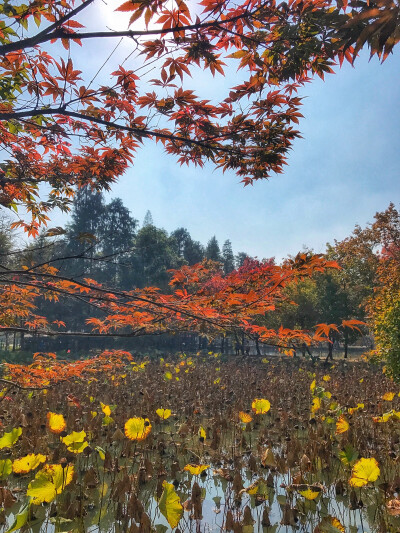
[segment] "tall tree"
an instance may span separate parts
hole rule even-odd
[[[240,252],[236,255],[235,260],[235,264],[236,268],[241,268],[239,267],[243,266],[247,258],[249,258],[248,254],[247,254],[244,252]]]
[[[172,246],[176,254],[187,262],[187,264],[192,265],[202,261],[205,256],[205,252],[204,248],[199,241],[194,241],[191,237],[187,229],[183,228],[179,228],[171,233],[171,240]]]
[[[135,250],[131,257],[132,265],[132,277],[133,285],[138,287],[155,286],[163,288],[167,287],[169,278],[168,269],[176,268],[182,264],[182,260],[174,251],[167,233],[164,229],[157,228],[153,225],[144,225],[138,232],[135,239]]]
[[[105,214],[102,223],[100,236],[101,250],[104,258],[103,267],[103,279],[112,285],[117,287],[121,285],[123,275],[123,271],[126,267],[129,254],[132,251],[137,224],[137,220],[132,217],[129,211],[123,204],[121,198],[113,199],[106,207]]]
[[[154,224],[152,215],[150,210],[147,210],[147,211],[143,220],[143,222],[142,227],[149,226],[153,226]]]
[[[205,257],[210,260],[215,261],[222,262],[222,258],[219,245],[217,240],[215,236],[213,236],[208,242],[205,251]]]
[[[232,248],[232,244],[230,240],[226,240],[223,245],[222,250],[223,267],[224,269],[225,274],[227,274],[234,270],[235,266],[235,263],[234,256]]]

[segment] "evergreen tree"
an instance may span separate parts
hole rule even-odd
[[[222,259],[220,250],[218,242],[215,236],[214,236],[208,241],[205,253],[206,258],[211,260],[216,261],[222,262]]]
[[[244,263],[247,258],[249,258],[249,256],[244,252],[239,252],[236,256],[235,260],[235,264],[236,268],[240,268]]]
[[[187,264],[192,265],[202,261],[205,253],[204,248],[199,241],[194,241],[191,237],[187,229],[183,228],[179,228],[171,233],[171,244],[176,254],[180,257],[184,259]]]
[[[131,215],[129,211],[123,204],[122,199],[118,198],[113,200],[106,206],[105,215],[102,221],[101,233],[99,234],[102,255],[105,261],[102,265],[103,275],[104,280],[116,286],[120,286],[123,274],[122,270],[132,248],[137,225],[137,221]]]
[[[11,228],[11,221],[9,217],[2,212],[0,212],[0,261],[5,267],[10,261],[9,253],[10,254],[14,246],[13,239],[14,238],[13,231]]]
[[[184,253],[184,259],[189,265],[193,265],[200,262],[204,259],[205,255],[205,250],[203,245],[199,241],[195,241],[190,238],[190,239],[185,242]]]
[[[154,225],[152,215],[150,210],[147,210],[147,211],[144,218],[142,227],[151,226],[153,226]]]
[[[232,248],[232,244],[230,240],[226,240],[223,245],[222,249],[222,253],[223,263],[224,273],[227,274],[233,271],[235,267],[234,256]]]
[[[184,257],[184,252],[186,244],[191,238],[189,233],[186,228],[181,227],[172,232],[170,237],[171,241],[171,245],[175,252],[179,257]]]
[[[164,289],[168,286],[169,276],[167,270],[173,268],[177,268],[182,265],[183,261],[175,252],[171,245],[167,232],[163,229],[157,228],[153,225],[145,225],[138,232],[135,241],[135,250],[131,257],[131,283],[135,286],[139,287],[150,286],[156,286]]]

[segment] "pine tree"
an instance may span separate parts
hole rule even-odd
[[[216,261],[222,262],[222,259],[220,250],[218,242],[215,236],[214,236],[208,241],[205,253],[206,258],[211,260]]]
[[[235,267],[233,250],[232,249],[232,244],[230,240],[229,239],[224,242],[222,249],[222,255],[223,261],[224,273],[227,274],[233,271]]]
[[[147,210],[143,222],[142,227],[150,226],[154,226],[153,219],[152,215],[150,210]]]

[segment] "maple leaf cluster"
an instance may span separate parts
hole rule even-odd
[[[167,153],[174,155],[181,164],[203,165],[210,160],[218,168],[235,171],[245,185],[282,171],[293,140],[300,135],[296,128],[299,121],[301,100],[296,91],[315,74],[323,77],[344,60],[353,61],[356,53],[366,44],[384,60],[398,41],[398,2],[386,0],[347,2],[328,0],[291,0],[287,3],[274,0],[248,0],[236,3],[226,0],[203,0],[189,7],[183,0],[145,0],[125,2],[116,9],[130,16],[129,29],[121,31],[85,31],[91,9],[99,9],[95,0],[75,1],[36,0],[16,6],[5,2],[0,7],[0,144],[5,158],[0,167],[0,204],[16,210],[23,205],[31,220],[16,222],[35,237],[40,226],[48,221],[50,210],[56,207],[67,210],[77,187],[88,185],[97,190],[108,189],[132,162],[135,152],[145,138],[162,143]],[[111,82],[107,84],[88,82],[89,74],[75,67],[74,52],[89,39],[108,40],[122,37],[133,42],[130,57],[110,73]],[[243,75],[243,82],[231,88],[220,102],[206,99],[190,88],[190,76],[195,77],[200,68],[212,76],[223,76],[236,65]],[[43,182],[51,187],[46,201],[40,197],[40,186]],[[66,57],[58,57],[52,43],[62,43]],[[150,65],[151,76],[144,73],[143,68]]]

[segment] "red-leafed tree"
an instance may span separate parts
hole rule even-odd
[[[100,8],[98,0],[75,1],[36,0],[26,3],[2,1],[0,16],[0,141],[3,159],[0,170],[1,204],[14,209],[24,205],[31,217],[19,223],[35,236],[41,223],[46,223],[49,211],[55,206],[66,209],[77,187],[89,185],[97,189],[108,188],[131,164],[136,150],[145,139],[157,140],[181,163],[202,165],[208,160],[224,170],[233,169],[246,185],[282,171],[288,149],[299,134],[295,127],[300,116],[297,88],[315,74],[322,77],[345,58],[351,62],[365,42],[384,60],[398,41],[398,0],[380,0],[345,2],[341,0],[291,0],[287,3],[274,0],[206,0],[188,5],[182,0],[158,0],[126,1],[116,9],[129,17],[129,28],[120,32],[101,28],[85,29]],[[123,37],[133,44],[128,59],[111,71],[111,82],[97,85],[79,66],[79,50],[90,40],[107,41]],[[205,99],[192,88],[190,78],[200,67],[214,76],[223,76],[229,64],[243,71],[242,83],[230,89],[220,101],[212,102]],[[47,198],[41,197],[39,186],[44,183],[50,186]],[[146,65],[151,65],[151,74],[144,74]]]
[[[97,190],[108,189],[133,161],[135,152],[145,139],[160,142],[180,163],[202,165],[207,161],[224,170],[233,170],[246,185],[281,172],[293,140],[300,135],[295,128],[301,114],[297,89],[315,74],[323,76],[345,60],[352,61],[365,43],[384,60],[398,41],[398,0],[379,0],[346,2],[329,0],[291,0],[287,3],[274,0],[206,0],[188,5],[183,1],[149,0],[125,2],[116,9],[130,17],[128,30],[114,31],[104,28],[89,28],[99,7],[98,0],[74,1],[34,0],[24,4],[12,1],[0,3],[0,142],[3,158],[0,168],[0,204],[17,211],[20,205],[28,212],[28,219],[16,222],[35,237],[41,224],[47,224],[52,207],[67,209],[78,187],[89,186]],[[266,328],[254,319],[274,310],[286,284],[336,266],[317,256],[302,255],[279,267],[269,262],[250,264],[225,275],[212,263],[185,267],[173,273],[170,292],[162,295],[156,287],[122,292],[88,279],[81,281],[66,278],[50,265],[2,266],[0,292],[0,323],[3,331],[35,332],[50,335],[103,335],[134,336],[146,333],[192,330],[210,334],[221,331],[238,331],[289,350],[326,339],[334,325],[321,324],[311,331]],[[131,53],[105,77],[109,57],[105,56],[99,84],[85,71],[86,65],[79,61],[79,47],[91,40],[103,42],[122,37],[132,43]],[[103,315],[90,318],[81,332],[71,331],[63,316],[51,323],[37,312],[37,299],[55,300],[63,297],[79,299]],[[211,76],[221,76],[235,66],[243,74],[241,83],[229,89],[220,101],[209,101],[199,94],[189,79],[202,69]],[[347,327],[357,327],[348,320]]]

